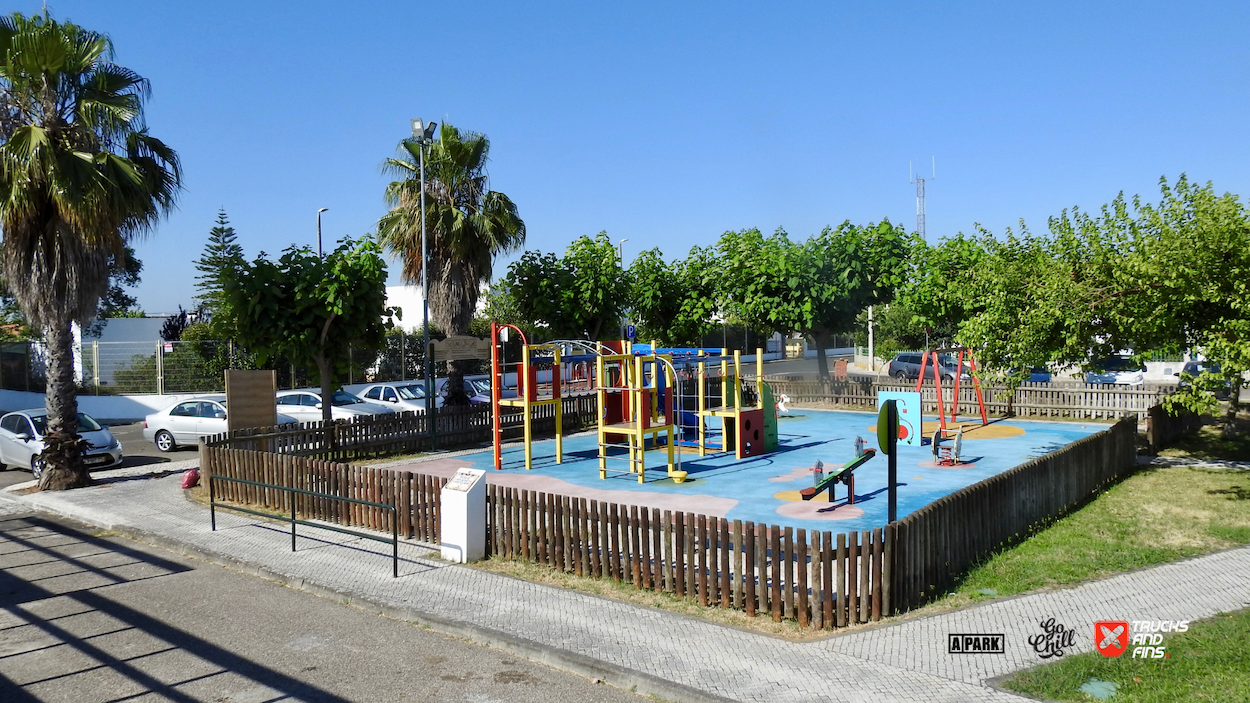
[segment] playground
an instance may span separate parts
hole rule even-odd
[[[509,364],[499,357],[497,343],[491,358],[495,411],[494,449],[420,463],[420,471],[450,476],[460,466],[487,469],[489,483],[527,490],[820,531],[867,530],[888,523],[888,461],[878,444],[875,413],[794,409],[773,394],[764,378],[761,352],[753,364],[744,364],[740,354],[716,349],[660,349],[654,345],[573,341],[524,346],[521,360]],[[897,401],[899,432],[897,451],[897,517],[901,518],[953,492],[1106,428],[1098,424],[989,419],[981,407],[942,407],[939,415],[922,416],[918,383],[916,393],[882,393],[878,402]],[[596,429],[566,436],[562,431],[562,401],[574,395],[595,395],[599,409]],[[520,413],[524,431],[520,442],[504,442],[498,423],[503,412]],[[531,422],[540,411],[555,417],[556,437],[536,439]],[[498,342],[503,326],[494,326],[492,333]]]
[[[790,409],[777,415],[778,441],[776,450],[739,459],[733,451],[710,451],[700,457],[698,446],[675,446],[675,463],[686,476],[680,484],[665,470],[669,449],[664,443],[649,446],[642,460],[648,468],[641,483],[631,471],[611,472],[601,479],[599,431],[590,431],[561,438],[562,462],[556,462],[556,439],[530,442],[528,471],[524,442],[502,444],[497,471],[494,452],[490,450],[422,463],[420,471],[451,474],[458,467],[469,466],[488,470],[487,481],[505,486],[624,504],[633,504],[762,523],[833,532],[870,529],[887,523],[887,462],[880,452],[854,469],[851,480],[833,483],[833,501],[827,489],[805,501],[800,492],[816,483],[813,469],[820,463],[826,478],[856,457],[855,439],[863,437],[867,449],[877,449],[875,413]],[[949,433],[964,426],[959,463],[944,465],[928,442],[939,423],[936,415],[924,417],[925,443],[898,445],[898,514],[900,518],[948,494],[1106,428],[1100,424],[1002,420],[983,425],[978,417],[946,422]],[[634,448],[606,446],[607,460],[628,463]],[[953,443],[949,436],[938,446],[946,450]],[[854,502],[847,500],[853,485]]]

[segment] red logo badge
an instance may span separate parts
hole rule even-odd
[[[1094,640],[1098,652],[1104,656],[1110,658],[1118,657],[1126,651],[1129,639],[1129,623],[1125,621],[1097,621],[1095,625],[1095,635]]]

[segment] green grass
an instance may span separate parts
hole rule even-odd
[[[1180,437],[1170,446],[1160,451],[1160,456],[1193,458],[1198,459],[1218,459],[1238,461],[1250,461],[1250,417],[1243,413],[1234,421],[1239,431],[1231,438],[1224,437],[1222,431],[1222,417],[1211,424],[1203,426],[1196,432]]]
[[[949,594],[928,607],[942,609],[1044,588],[1063,586],[1134,569],[1151,566],[1243,544],[1250,544],[1250,471],[1188,467],[1144,468],[1098,495],[1093,501],[1021,542],[996,553],[978,566]]]
[[[1182,700],[1190,703],[1250,701],[1250,628],[1250,609],[1191,623],[1187,632],[1165,636],[1167,659],[1131,659],[1131,650],[1112,660],[1094,651],[1067,657],[1056,663],[1021,672],[1003,684],[1007,689],[1035,697],[1061,701],[1094,701],[1098,699],[1079,690],[1080,686],[1092,679],[1117,683],[1116,693],[1109,700],[1115,703],[1171,703]]]

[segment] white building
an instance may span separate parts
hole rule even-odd
[[[397,327],[405,331],[420,332],[423,320],[423,299],[421,287],[417,285],[386,286],[386,306],[400,308],[401,316],[396,322]]]

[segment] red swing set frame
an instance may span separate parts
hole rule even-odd
[[[952,406],[950,420],[956,423],[960,400],[959,393],[965,354],[971,368],[971,376],[975,389],[982,425],[987,425],[988,421],[982,391],[977,374],[977,366],[971,351],[966,348],[951,348],[953,349],[930,350],[923,353],[915,391],[920,393],[930,357],[932,360],[940,427],[944,432],[947,428],[946,423],[938,352],[958,352],[958,363],[955,375]]]

